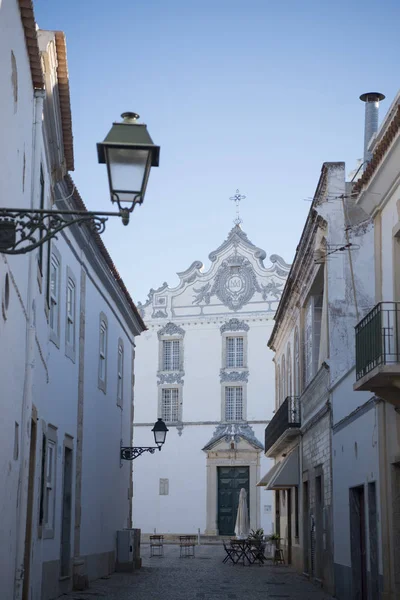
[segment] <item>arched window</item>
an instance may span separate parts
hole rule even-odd
[[[286,367],[287,373],[287,394],[288,396],[292,396],[292,376],[291,349],[290,344],[289,342],[287,349],[287,363]]]
[[[299,396],[301,392],[300,379],[300,361],[299,340],[299,336],[298,329],[296,326],[294,341],[294,395]]]
[[[281,404],[285,399],[287,395],[286,384],[286,376],[285,361],[285,357],[283,354],[281,362],[281,391],[282,393],[281,397],[280,402]]]

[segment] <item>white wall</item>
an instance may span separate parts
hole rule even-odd
[[[2,388],[0,396],[0,475],[2,483],[0,493],[0,585],[4,598],[11,598],[13,593],[16,552],[17,510],[17,498],[20,461],[14,459],[14,437],[15,423],[19,424],[21,433],[21,415],[24,379],[26,332],[24,310],[27,300],[27,257],[9,257],[7,261],[0,255],[0,294],[3,302],[5,278],[8,272],[10,287],[10,299],[7,315],[0,308],[0,377]],[[33,89],[23,30],[17,1],[3,0],[0,4],[0,76],[2,83],[2,91],[0,95],[0,202],[2,206],[29,206],[31,199],[31,175],[33,108]],[[18,97],[15,103],[12,81],[11,51],[15,57],[17,73]]]
[[[212,439],[218,425],[225,421],[222,406],[223,387],[220,380],[220,371],[223,366],[223,348],[225,341],[219,328],[233,318],[244,322],[249,329],[243,333],[246,340],[248,380],[246,387],[247,404],[244,420],[249,423],[256,437],[263,447],[265,427],[273,415],[275,378],[272,351],[266,347],[273,327],[273,308],[277,303],[276,296],[262,297],[262,287],[275,282],[281,290],[288,267],[281,263],[279,276],[275,264],[266,268],[258,258],[264,254],[239,233],[236,239],[233,229],[228,238],[210,257],[213,264],[207,272],[199,268],[199,263],[193,263],[189,269],[179,274],[180,284],[174,289],[163,286],[152,294],[143,309],[148,330],[137,340],[134,433],[134,446],[147,446],[153,444],[151,428],[158,415],[159,389],[157,382],[160,343],[157,333],[169,321],[184,329],[183,348],[182,425],[171,424],[164,447],[154,455],[144,454],[133,462],[134,493],[133,504],[134,526],[142,529],[143,533],[152,533],[155,528],[160,532],[176,533],[213,531],[210,503],[218,500],[206,495],[210,481],[207,477],[208,464],[207,453],[203,449]],[[226,261],[236,252],[251,265],[259,286],[249,301],[236,311],[227,308],[215,290]],[[250,492],[257,514],[252,514],[252,524],[259,523],[267,532],[271,531],[274,518],[273,505],[273,494],[256,487],[255,482]],[[252,452],[257,464],[257,482],[274,464],[264,456],[261,447],[258,453]],[[208,302],[198,301],[198,290],[203,286],[214,291]],[[169,496],[159,495],[159,478],[169,479]],[[166,317],[159,319],[160,305]],[[264,505],[271,507],[269,512],[264,512]],[[221,454],[217,461],[227,458]],[[207,521],[207,505],[210,512]]]
[[[379,490],[381,485],[379,471],[378,429],[376,407],[373,408],[339,431],[334,432],[332,440],[333,459],[333,499],[334,521],[334,559],[335,563],[351,568],[350,522],[349,503],[349,489],[357,486],[366,485],[370,482],[376,482],[378,509],[378,530],[379,532],[381,519]],[[380,568],[382,574],[382,556],[379,552]],[[369,546],[367,542],[367,565],[369,560]],[[366,488],[365,493],[368,499],[368,489]],[[368,529],[368,517],[365,525]],[[366,539],[369,540],[368,530]]]

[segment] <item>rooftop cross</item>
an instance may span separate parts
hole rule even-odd
[[[234,219],[234,223],[237,227],[238,226],[243,222],[240,216],[239,203],[240,205],[241,200],[245,199],[246,197],[245,195],[241,195],[238,189],[237,188],[235,195],[231,197],[230,196],[230,200],[234,201],[236,206],[236,218]]]

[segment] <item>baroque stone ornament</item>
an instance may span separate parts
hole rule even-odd
[[[152,318],[167,318],[168,315],[167,314],[166,310],[157,310],[157,311],[153,313]]]
[[[231,229],[226,240],[214,251],[209,254],[209,258],[211,262],[215,262],[220,254],[226,250],[231,244],[236,248],[241,244],[249,248],[253,251],[254,256],[258,259],[261,265],[266,256],[265,251],[260,248],[256,247],[248,238],[247,234],[243,231],[239,225],[235,225],[235,227]]]
[[[186,375],[184,371],[177,371],[175,372],[158,372],[157,375],[158,378],[157,385],[170,384],[179,384],[183,385],[184,383],[182,378]]]
[[[250,328],[248,324],[247,324],[242,320],[241,322],[240,320],[236,318],[232,318],[221,326],[220,329],[221,334],[222,334],[227,331],[243,331],[247,332]]]
[[[162,336],[167,335],[177,335],[183,337],[184,337],[185,333],[185,330],[174,323],[170,322],[163,327],[159,330],[157,334],[160,340]]]
[[[200,288],[192,290],[196,293],[193,303],[198,305],[202,303],[209,304],[212,296],[216,295],[220,301],[230,309],[235,311],[239,310],[250,301],[256,291],[262,292],[253,268],[249,260],[243,256],[235,254],[223,261],[216,274],[213,285],[208,283]]]
[[[218,442],[222,440],[226,441],[228,443],[232,441],[238,442],[243,439],[250,443],[254,448],[263,450],[264,446],[256,437],[252,428],[248,423],[244,422],[242,423],[222,423],[217,426],[211,439],[203,448],[203,451],[208,451]]]
[[[229,382],[248,382],[249,372],[248,370],[240,371],[229,371],[225,369],[220,369],[220,383]]]

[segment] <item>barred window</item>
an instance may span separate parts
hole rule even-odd
[[[244,341],[243,337],[226,337],[226,368],[239,368],[244,366]]]
[[[118,350],[117,373],[117,405],[122,408],[123,402],[123,379],[124,357],[124,352],[123,343],[121,338],[118,343]]]
[[[243,388],[238,386],[227,386],[225,389],[225,421],[237,421],[243,419]]]
[[[162,393],[161,418],[167,422],[177,422],[179,419],[179,388],[163,388]]]
[[[180,340],[163,340],[163,371],[170,371],[179,370],[180,364]]]
[[[53,252],[51,256],[50,269],[50,327],[57,336],[59,335],[59,306],[60,284],[60,263],[59,259],[55,253]]]

